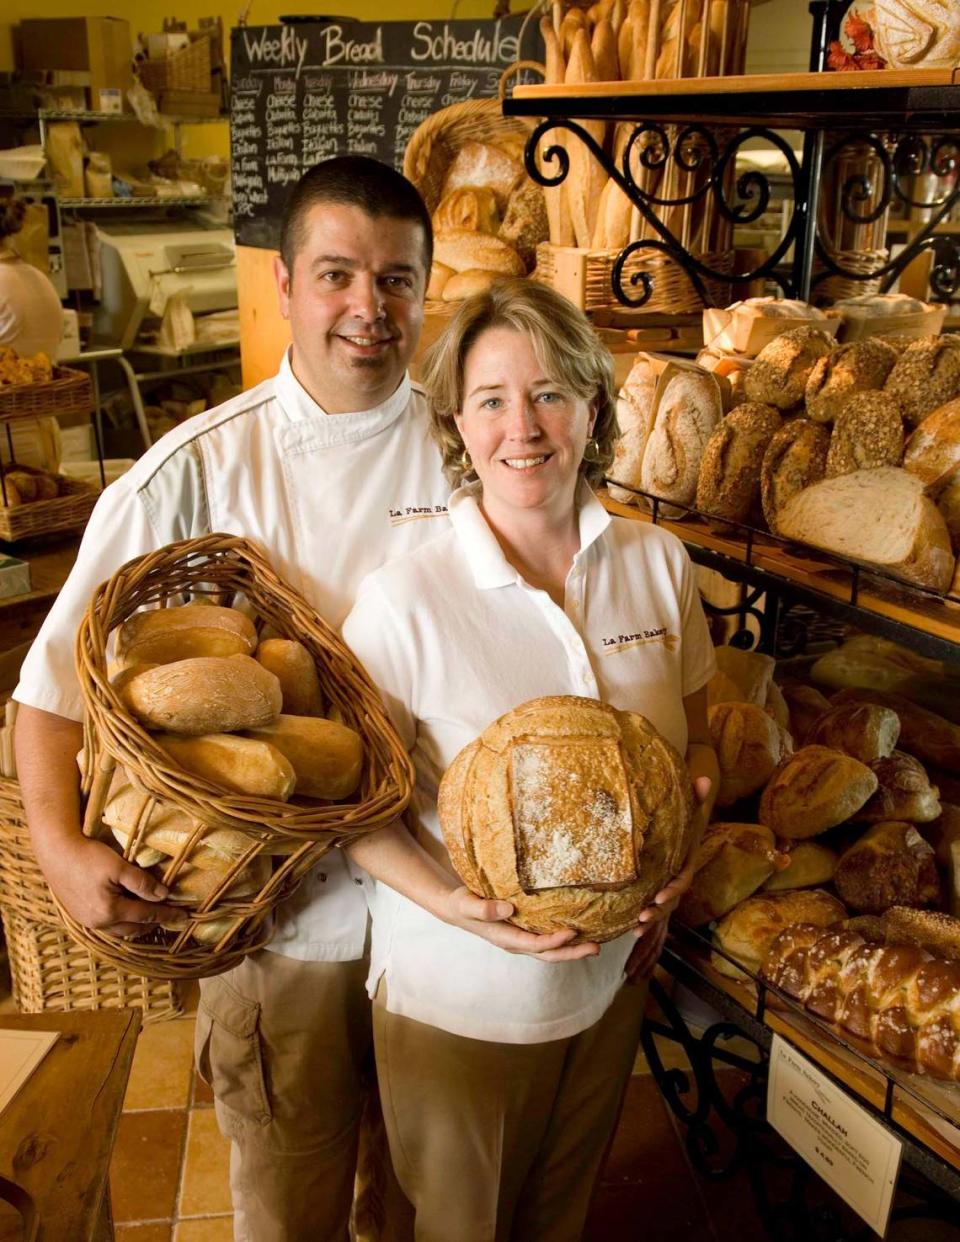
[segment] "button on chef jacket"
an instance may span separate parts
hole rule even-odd
[[[437,535],[446,527],[449,487],[442,475],[439,454],[430,437],[425,397],[406,377],[385,403],[366,411],[328,416],[299,384],[285,356],[277,376],[170,431],[104,492],[88,522],[75,566],[24,662],[14,697],[22,703],[78,721],[83,718],[83,703],[74,667],[74,644],[77,628],[97,586],[131,558],[178,540],[217,531],[246,537],[257,543],[278,574],[301,593],[331,625],[338,627],[351,606],[361,578],[388,560]],[[329,853],[278,911],[270,949],[301,960],[354,960],[363,956],[373,882],[337,851]]]
[[[578,494],[580,545],[566,580],[563,609],[544,591],[531,587],[506,560],[478,505],[476,485],[459,489],[450,499],[451,527],[437,539],[377,571],[364,582],[342,632],[374,678],[415,764],[418,837],[425,848],[452,870],[437,819],[436,802],[439,780],[458,752],[501,715],[528,700],[547,695],[581,695],[643,714],[684,754],[688,740],[682,698],[700,689],[713,675],[715,660],[690,561],[678,538],[647,523],[610,517],[584,483]],[[631,932],[603,946],[599,957],[565,963],[546,963],[507,953],[469,933],[442,922],[379,882],[374,905],[370,991],[385,974],[388,1010],[461,1036],[510,1043],[531,1043],[570,1037],[600,1019],[623,981],[623,966],[636,940]]]

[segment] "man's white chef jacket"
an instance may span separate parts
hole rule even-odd
[[[296,380],[286,356],[277,376],[172,430],[103,493],[88,523],[75,566],[24,662],[14,697],[22,703],[79,721],[84,708],[73,663],[76,630],[96,587],[127,560],[180,539],[219,531],[255,540],[280,576],[301,593],[331,625],[338,628],[352,604],[360,579],[390,559],[438,535],[446,526],[449,488],[442,475],[438,450],[430,437],[425,397],[407,378],[384,404],[363,412],[326,415]],[[372,881],[337,851],[330,853],[277,913],[270,949],[303,960],[353,960],[363,956]]]
[[[435,809],[440,777],[458,753],[501,715],[533,697],[578,694],[645,715],[683,754],[688,741],[682,698],[700,689],[712,675],[716,663],[690,560],[677,537],[652,525],[609,516],[588,487],[580,485],[580,547],[566,580],[563,609],[544,591],[530,587],[505,558],[478,505],[475,486],[459,489],[450,499],[451,527],[434,541],[381,568],[363,583],[342,633],[377,683],[415,766],[421,844],[450,868]],[[623,981],[623,967],[636,939],[631,932],[603,946],[599,957],[554,965],[507,953],[471,934],[443,923],[384,885],[378,883],[374,908],[370,990],[385,973],[388,1010],[461,1036],[507,1043],[533,1043],[569,1037],[599,1021]]]

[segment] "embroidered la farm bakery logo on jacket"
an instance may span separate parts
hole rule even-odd
[[[675,651],[680,641],[678,636],[668,632],[666,626],[657,628],[645,629],[633,633],[623,634],[601,638],[603,656],[619,653],[626,650],[648,645],[661,644],[670,652]]]
[[[388,512],[390,526],[397,526],[414,521],[444,517],[448,516],[448,509],[445,503],[419,506],[404,506],[390,507]]]

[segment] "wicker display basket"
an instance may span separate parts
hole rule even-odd
[[[138,853],[160,798],[190,816],[195,830],[178,854],[170,858],[162,875],[166,884],[174,883],[207,833],[218,828],[239,830],[249,842],[249,848],[229,867],[215,891],[189,911],[189,923],[180,931],[156,930],[147,940],[127,941],[81,927],[63,913],[69,931],[92,952],[117,965],[152,976],[177,978],[210,975],[227,969],[267,941],[267,918],[331,846],[391,823],[406,807],[412,788],[412,768],[405,750],[385,714],[378,692],[342,641],[295,592],[282,582],[254,546],[242,538],[218,534],[176,543],[130,562],[98,589],[79,630],[76,649],[78,674],[87,712],[83,787],[86,798],[84,832],[92,836],[107,836],[100,819],[118,771],[151,797],[126,844],[126,858]],[[182,770],[123,706],[107,677],[107,643],[111,631],[144,606],[175,604],[197,597],[228,605],[241,597],[278,634],[300,640],[314,657],[325,699],[364,740],[364,766],[359,790],[352,801],[334,804],[295,798],[288,802],[235,794]],[[231,883],[262,854],[273,858],[273,872],[255,894],[235,900],[226,895]],[[220,927],[213,943],[200,944],[192,933],[204,934],[204,923]]]
[[[61,494],[49,500],[36,500],[9,507],[0,503],[0,539],[11,542],[45,534],[82,528],[86,523],[98,499],[99,491],[79,481],[58,475]]]
[[[168,980],[155,980],[133,975],[99,960],[72,939],[63,927],[54,901],[33,854],[17,782],[0,777],[0,909],[9,955],[14,1000],[19,1010],[29,1012],[127,1006],[143,1008],[146,1021],[176,1016],[182,1012],[181,984]]]
[[[870,278],[869,274],[883,267],[888,262],[889,252],[886,248],[844,251],[828,250],[829,258],[839,266],[853,273],[863,273],[863,278],[850,277],[834,274],[829,275],[813,284],[812,291],[816,302],[831,303],[838,300],[871,294],[879,292],[883,278]],[[822,263],[815,259],[813,268],[815,277],[825,270]]]
[[[91,380],[86,373],[65,367],[58,366],[53,368],[53,378],[48,381],[0,386],[0,421],[30,417],[39,417],[62,414],[86,414],[92,412],[93,404]]]
[[[621,252],[614,250],[594,251],[573,247],[559,247],[543,242],[537,249],[536,278],[550,285],[587,313],[599,310],[630,311],[615,297],[612,280],[613,270]],[[661,253],[637,251],[628,260],[623,271],[622,286],[628,294],[638,297],[642,286],[630,284],[634,276],[647,275],[651,281],[651,296],[636,312],[646,314],[653,312],[679,314],[700,311],[707,305],[682,267],[671,257]],[[732,299],[732,281],[703,278],[712,306],[726,306]],[[735,258],[733,251],[698,256],[705,265],[716,270],[732,272]]]
[[[165,90],[196,92],[210,92],[212,65],[209,36],[203,35],[192,40],[189,45],[162,59],[145,59],[138,64],[139,76],[145,88],[155,94]]]

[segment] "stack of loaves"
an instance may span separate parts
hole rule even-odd
[[[183,606],[137,612],[118,630],[112,685],[123,707],[151,732],[154,740],[187,779],[205,781],[215,792],[281,801],[295,798],[338,800],[351,797],[360,782],[363,759],[362,741],[355,731],[323,716],[322,692],[312,656],[299,641],[259,636],[253,621],[239,609],[192,602]],[[199,824],[176,804],[147,793],[126,770],[116,768],[101,819],[130,859],[172,880],[171,901],[193,906],[210,898],[241,899],[259,891],[270,876],[270,855],[291,853],[300,843]],[[224,930],[218,921],[192,924],[195,938],[216,941]]]
[[[667,385],[657,384],[651,356],[640,355],[621,392],[617,408],[622,434],[610,478],[633,488],[701,511],[715,524],[764,524],[775,533],[875,567],[893,576],[942,593],[952,589],[960,545],[960,338],[932,336],[905,342],[873,337],[839,345],[820,327],[808,325],[783,331],[741,366],[689,372]],[[610,488],[615,499],[629,500],[631,492]]]
[[[789,962],[796,946],[791,935],[808,947],[829,929],[842,928],[870,946],[913,944],[915,965],[960,958],[960,808],[945,797],[960,799],[960,726],[898,695],[862,688],[885,663],[900,670],[900,686],[933,674],[915,656],[882,640],[861,636],[851,639],[824,670],[813,670],[821,682],[775,682],[772,658],[726,648],[717,649],[719,670],[708,688],[710,734],[719,762],[718,821],[710,825],[695,857],[696,874],[678,913],[691,926],[713,923],[714,965],[721,974],[738,977],[736,962],[755,974],[762,971],[791,993]],[[918,1053],[909,1067],[942,1074],[945,1064]],[[878,1056],[892,1053],[873,1026],[865,1036]],[[791,992],[805,1000],[817,994],[810,977]],[[862,1036],[866,1027],[841,1015],[840,1024]],[[960,1080],[959,1057],[945,1075]],[[843,683],[846,687],[829,698],[822,692]],[[888,1002],[880,995],[875,1003],[881,1012]]]

